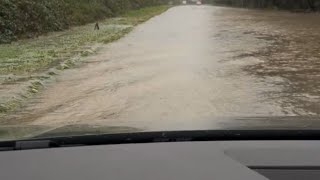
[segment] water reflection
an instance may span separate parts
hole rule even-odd
[[[10,115],[2,123],[8,125],[24,125],[47,126],[58,128],[68,125],[87,124],[96,126],[127,127],[144,131],[165,130],[179,130],[233,128],[301,128],[320,127],[319,116],[312,119],[304,118],[311,115],[320,116],[320,35],[318,31],[320,27],[318,14],[296,14],[287,12],[239,9],[208,6],[181,6],[176,7],[138,27],[126,37],[105,47],[96,55],[84,60],[88,63],[78,68],[66,71],[57,78],[58,82],[48,88],[26,108],[15,114]],[[291,117],[286,119],[278,118],[285,116]],[[291,116],[301,116],[293,120]]]
[[[320,18],[319,14],[298,14],[286,12],[255,10],[247,10],[227,8],[222,11],[218,11],[225,21],[218,25],[228,26],[227,30],[231,33],[236,34],[231,37],[234,38],[248,36],[254,37],[263,43],[267,43],[267,45],[261,48],[257,48],[256,43],[252,43],[249,47],[243,48],[234,55],[234,59],[250,60],[250,58],[256,58],[261,60],[257,63],[243,67],[246,71],[276,86],[281,88],[281,91],[269,91],[264,93],[268,98],[273,100],[280,104],[285,114],[303,115],[307,114],[312,115],[320,115],[320,31],[319,33],[320,26],[319,22]]]

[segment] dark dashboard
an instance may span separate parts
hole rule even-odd
[[[120,143],[105,145],[99,143],[88,146],[78,144],[78,147],[74,144],[69,147],[65,144],[59,148],[53,147],[44,149],[45,144],[50,145],[50,141],[42,142],[42,148],[40,145],[40,140],[23,143],[16,142],[16,149],[0,152],[0,179],[11,180],[23,179],[38,180],[59,180],[64,179],[73,180],[104,179],[127,180],[141,180],[145,179],[162,180],[200,180],[198,179],[249,180],[253,179],[260,180],[264,180],[268,179],[275,180],[309,179],[307,180],[319,179],[320,175],[320,142],[317,140],[234,140],[192,141],[188,141],[185,136],[177,141],[173,141],[173,136],[162,134],[163,139],[158,137],[154,142],[149,142],[137,143]],[[127,141],[131,141],[135,139],[126,134]],[[39,148],[31,149],[31,144],[37,144]],[[64,142],[70,141],[73,138],[67,138]],[[17,150],[17,146],[26,150]],[[59,143],[59,137],[55,140]],[[116,139],[116,134],[112,137]],[[60,143],[64,141],[60,138]],[[6,145],[11,144],[8,141]],[[237,136],[243,137],[241,134]],[[58,147],[59,144],[54,144]]]

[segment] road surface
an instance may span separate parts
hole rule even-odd
[[[136,128],[147,131],[164,130],[212,129],[231,128],[244,128],[315,127],[320,113],[320,52],[319,15],[311,14],[296,14],[285,12],[240,9],[209,6],[177,6],[139,26],[121,40],[107,45],[96,55],[89,57],[81,67],[66,71],[58,77],[57,82],[50,85],[26,108],[8,117],[7,124],[32,125],[43,125],[53,127],[78,124],[101,126],[120,126]],[[286,116],[293,118],[276,118]]]

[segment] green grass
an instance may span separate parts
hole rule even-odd
[[[157,6],[155,7],[150,7],[137,10],[133,10],[121,15],[121,18],[113,18],[100,22],[101,30],[99,31],[93,31],[94,24],[90,24],[83,26],[73,28],[73,29],[61,32],[50,33],[46,36],[43,36],[35,39],[23,40],[9,44],[0,45],[0,75],[11,74],[27,75],[36,72],[44,71],[73,56],[78,54],[82,54],[87,51],[87,47],[96,43],[108,43],[118,39],[132,30],[132,26],[136,25],[147,20],[152,17],[162,12],[168,8],[168,6]]]
[[[170,6],[154,6],[130,11],[120,15],[119,17],[107,19],[99,22],[100,24],[100,31],[94,31],[94,24],[89,24],[72,28],[68,30],[60,32],[48,33],[47,35],[32,39],[21,40],[10,44],[4,44],[0,45],[0,85],[7,83],[19,83],[29,81],[35,81],[34,77],[39,76],[43,77],[43,73],[48,77],[58,75],[57,71],[72,68],[74,64],[83,58],[96,52],[96,48],[99,44],[108,43],[119,39],[132,30],[134,26],[149,19],[154,16],[159,14],[167,10]],[[8,94],[10,101],[0,99],[0,115],[12,110],[16,109],[19,105],[21,98],[13,94]],[[33,88],[29,88],[27,93],[37,93],[41,87],[37,86]],[[35,85],[30,82],[31,87]],[[28,96],[22,94],[23,98]]]
[[[164,10],[168,8],[168,6],[153,6],[155,7],[143,8],[139,10],[135,10],[129,11],[121,15],[124,17],[128,19],[132,22],[135,23],[139,22],[143,22],[154,16],[154,15],[162,13]]]

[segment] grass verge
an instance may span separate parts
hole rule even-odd
[[[129,11],[115,18],[110,18],[100,22],[100,31],[94,31],[94,24],[88,24],[83,26],[75,27],[66,31],[50,33],[44,36],[33,39],[22,40],[8,44],[4,44],[0,45],[0,118],[9,112],[14,110],[21,106],[25,100],[31,97],[39,91],[43,86],[44,82],[56,75],[61,71],[71,68],[84,57],[88,56],[96,52],[102,44],[112,42],[119,39],[132,30],[134,26],[146,21],[152,17],[161,13],[167,10],[170,6],[155,6]]]

